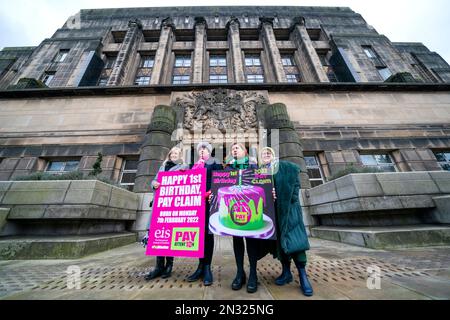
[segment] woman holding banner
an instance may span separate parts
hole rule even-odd
[[[278,161],[272,148],[266,147],[260,150],[260,167],[270,168],[273,175],[277,199],[275,203],[275,209],[277,220],[277,239],[272,249],[274,256],[280,260],[282,264],[282,274],[275,280],[276,284],[281,286],[286,284],[292,282],[293,278],[290,269],[291,258],[293,259],[299,273],[300,283],[300,288],[305,296],[313,296],[313,289],[308,279],[305,267],[307,262],[306,250],[310,248],[308,239],[302,217],[302,212],[299,199],[300,182],[299,177],[300,168],[295,164],[287,161]]]
[[[177,147],[173,147],[167,155],[165,160],[162,164],[158,172],[173,171],[185,170],[190,169],[188,165],[184,164],[184,161],[182,157],[182,150]],[[147,276],[146,274],[145,280],[151,280],[156,278],[160,276],[163,278],[167,278],[171,276],[173,265],[174,257],[166,257],[158,256],[156,259],[156,266]],[[159,188],[161,184],[157,181],[158,173],[152,182],[152,188],[155,190]]]
[[[212,150],[212,146],[207,142],[200,142],[197,146],[197,151],[199,159],[197,163],[192,166],[192,169],[206,168],[207,170],[206,193],[204,201],[205,201],[205,225],[204,258],[200,258],[197,270],[191,275],[187,279],[188,282],[193,282],[203,278],[203,282],[205,286],[210,286],[213,282],[213,276],[211,270],[211,266],[214,248],[214,235],[208,232],[209,228],[210,204],[207,200],[210,194],[212,175],[212,171],[217,170],[223,170],[223,167],[218,160],[211,156]]]
[[[250,266],[250,272],[247,287],[247,293],[253,293],[257,291],[257,261],[267,254],[268,252],[265,248],[266,240],[250,238],[245,238]],[[231,159],[227,165],[226,170],[234,170],[257,169],[256,161],[250,158],[244,145],[240,143],[234,143],[231,148]],[[236,276],[232,283],[232,290],[240,290],[246,282],[246,275],[244,269],[244,255],[245,249],[244,242],[244,238],[242,237],[233,236],[233,247],[237,269]]]

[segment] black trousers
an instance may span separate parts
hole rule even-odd
[[[210,205],[208,201],[206,201],[205,216],[205,227],[204,248],[204,258],[200,258],[198,261],[204,265],[211,265],[213,256],[214,248],[214,235],[209,233],[209,221],[210,209]]]
[[[258,242],[262,240],[250,238],[245,238],[247,249],[247,253],[250,265],[250,273],[256,275],[256,270],[258,258],[258,246],[261,244]],[[242,237],[233,237],[233,247],[236,263],[238,273],[242,273],[244,270],[244,255],[245,251],[244,238]]]

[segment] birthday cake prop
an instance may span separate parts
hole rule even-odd
[[[273,238],[275,231],[274,221],[264,212],[268,204],[268,199],[266,199],[266,192],[264,188],[258,185],[243,184],[242,177],[244,171],[240,170],[237,184],[218,187],[215,191],[216,196],[214,210],[211,215],[210,220],[209,227],[212,232],[219,235],[230,236],[235,236],[266,239]]]

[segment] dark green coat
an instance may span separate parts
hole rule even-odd
[[[302,211],[300,204],[299,197],[300,183],[299,176],[300,168],[294,163],[286,161],[279,161],[278,166],[278,171],[274,176],[274,182],[277,198],[275,205],[278,226],[277,227],[277,246],[279,251],[280,246],[286,254],[292,254],[301,251],[309,250],[310,247],[305,227],[303,222]]]

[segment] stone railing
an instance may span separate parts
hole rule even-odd
[[[136,242],[136,234],[129,231],[136,219],[136,214],[139,204],[139,196],[132,192],[95,180],[65,181],[60,181],[16,181],[0,182],[0,258],[28,258],[31,254],[34,259],[42,257],[49,258],[71,258],[108,249],[115,246]],[[46,240],[46,250],[70,242],[75,246],[64,251],[45,254],[36,249],[36,242]],[[34,243],[34,251],[26,249],[27,254],[22,255],[16,250],[10,250],[14,243],[21,242],[21,246],[29,240]]]
[[[313,218],[315,226],[311,226],[311,235],[327,239],[372,247],[406,246],[408,241],[410,245],[425,245],[442,244],[450,242],[450,178],[450,172],[442,171],[430,172],[375,173],[359,174],[351,174],[302,192],[303,208],[306,215]],[[381,238],[387,239],[389,234],[391,243],[382,243]]]

